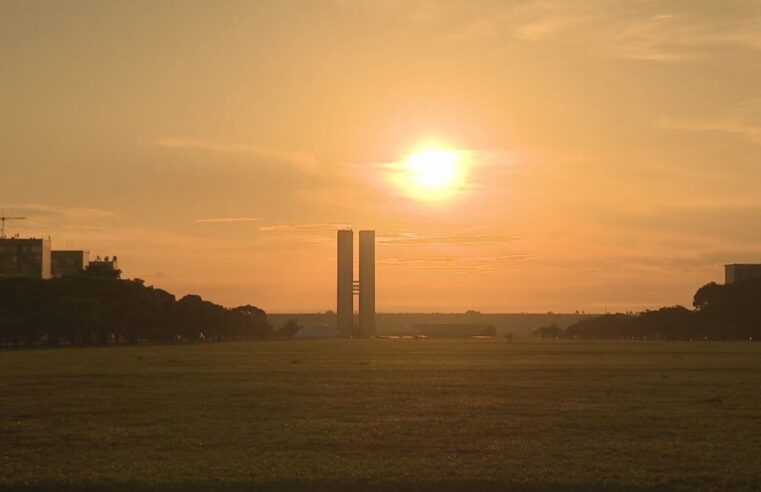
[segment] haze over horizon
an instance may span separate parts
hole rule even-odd
[[[636,310],[690,303],[697,287],[723,278],[723,263],[761,262],[761,7],[760,1],[617,2],[332,0],[264,2],[37,2],[7,1],[0,3],[0,163],[0,209],[29,219],[6,224],[7,234],[52,237],[54,249],[87,249],[94,255],[118,255],[126,277],[138,277],[180,296],[191,292],[229,306],[252,303],[274,313],[335,310],[335,230],[341,226],[377,230],[377,311],[591,312]]]

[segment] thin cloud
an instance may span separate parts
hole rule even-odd
[[[193,222],[200,223],[229,223],[250,222],[254,222],[264,220],[257,217],[223,217],[221,218],[215,218],[197,219]]]
[[[511,255],[483,256],[462,256],[440,257],[414,258],[388,258],[378,261],[379,264],[392,265],[440,264],[445,263],[484,263],[507,262],[520,262],[529,260],[535,257],[525,254],[513,254]]]
[[[681,62],[717,55],[716,50],[723,47],[740,47],[753,50],[761,50],[761,16],[755,2],[735,2],[697,7],[665,9],[659,2],[621,3],[586,1],[571,2],[550,0],[523,3],[519,8],[508,3],[489,10],[475,10],[469,15],[458,13],[467,27],[465,31],[469,37],[504,35],[526,43],[558,41],[581,42],[599,55],[614,58],[665,63]]]
[[[244,144],[229,144],[198,140],[179,137],[158,138],[154,143],[161,147],[176,149],[184,149],[228,153],[246,155],[283,162],[297,166],[310,168],[315,166],[320,163],[317,158],[310,153],[299,151],[284,150]]]
[[[260,231],[269,232],[321,232],[336,231],[340,229],[345,229],[350,227],[351,225],[335,223],[312,223],[308,224],[302,224],[280,225],[264,226],[259,228]]]
[[[641,229],[684,238],[697,238],[716,241],[730,241],[736,245],[761,245],[757,231],[761,228],[761,205],[748,205],[718,204],[698,206],[663,206],[637,212],[627,212],[607,210],[599,210],[595,212],[596,219],[607,227],[614,227],[639,234]]]
[[[509,255],[485,256],[463,256],[441,257],[411,258],[386,258],[378,261],[379,265],[394,267],[398,266],[407,268],[423,270],[432,270],[458,272],[479,272],[483,273],[504,270],[509,264],[521,263],[534,259],[533,256],[525,254],[513,254]]]
[[[710,2],[676,4],[670,2],[608,2],[597,0],[580,0],[573,2],[562,0],[530,0],[523,2],[457,2],[395,1],[351,2],[343,0],[333,0],[335,6],[347,9],[362,10],[377,16],[385,16],[392,22],[423,24],[427,27],[446,26],[445,37],[456,42],[501,39],[506,42],[539,43],[555,42],[577,44],[579,48],[606,57],[662,63],[673,63],[720,55],[716,50],[725,47],[739,47],[752,50],[761,50],[761,14],[756,1]]]
[[[77,221],[87,221],[116,218],[117,214],[113,211],[93,208],[81,207],[57,207],[45,204],[11,204],[0,207],[8,215],[15,215],[26,216],[29,220],[43,219],[41,220],[49,219]]]
[[[513,241],[519,239],[519,236],[513,235],[471,234],[430,234],[408,233],[386,233],[378,235],[377,239],[378,245],[389,246],[429,245],[438,244],[474,244],[497,243]]]
[[[716,50],[725,47],[740,47],[753,50],[761,50],[761,17],[752,5],[738,3],[733,5],[723,4],[718,11],[709,8],[684,10],[680,12],[657,12],[658,4],[645,4],[632,15],[622,15],[610,18],[606,28],[602,29],[605,43],[603,52],[615,57],[635,60],[665,62],[677,62],[708,57],[717,53]]]
[[[660,122],[660,126],[667,129],[683,131],[702,132],[715,132],[735,135],[746,139],[755,144],[761,145],[761,125],[755,125],[730,118],[713,119],[671,119],[665,118]]]

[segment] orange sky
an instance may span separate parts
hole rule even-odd
[[[87,248],[94,254],[118,254],[125,273],[179,294],[194,292],[226,305],[251,303],[273,312],[335,309],[335,228],[343,224],[378,230],[378,311],[571,311],[634,310],[678,303],[689,304],[697,286],[722,278],[723,262],[761,262],[761,5],[756,1],[623,2],[346,0],[285,2],[193,2],[183,1],[81,2],[5,1],[0,8],[0,207],[30,219],[7,224],[9,233],[52,236],[54,248]],[[446,200],[423,201],[398,186],[390,174],[410,151],[432,137],[468,156],[468,176]]]

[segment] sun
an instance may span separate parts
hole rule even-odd
[[[425,146],[408,155],[400,164],[400,172],[397,176],[397,182],[408,194],[415,198],[427,200],[440,200],[451,196],[462,187],[465,176],[464,156],[462,152],[441,146]]]
[[[456,181],[460,173],[458,166],[459,156],[456,151],[440,149],[427,149],[415,153],[409,156],[406,162],[406,169],[409,174],[410,179],[418,186],[424,189],[436,190],[450,186]]]

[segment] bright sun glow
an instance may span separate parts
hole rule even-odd
[[[406,167],[411,179],[419,186],[423,188],[436,190],[453,184],[457,179],[459,172],[458,164],[459,156],[456,151],[436,149],[427,149],[411,155],[406,162]]]
[[[462,186],[465,173],[463,154],[458,151],[440,147],[426,146],[408,156],[401,164],[400,174],[396,177],[398,184],[412,197],[425,200],[438,200],[450,197]]]

